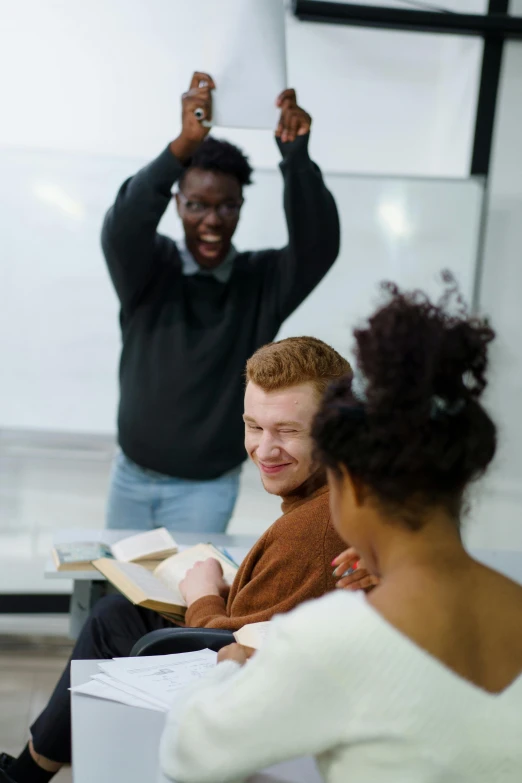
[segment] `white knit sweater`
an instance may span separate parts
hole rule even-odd
[[[492,695],[462,679],[391,626],[367,602],[364,595],[340,591],[304,605],[285,616],[276,619],[262,650],[243,668],[232,662],[220,663],[189,697],[182,708],[171,711],[161,744],[161,762],[165,773],[179,783],[224,783],[241,780],[256,771],[289,758],[315,754],[321,774],[328,783],[364,782],[369,783],[522,783],[522,676],[500,695]]]

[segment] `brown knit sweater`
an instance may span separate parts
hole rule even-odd
[[[307,498],[283,497],[282,509],[283,514],[258,540],[241,565],[231,588],[228,600],[213,595],[200,598],[191,605],[187,611],[185,621],[186,626],[237,630],[245,624],[266,621],[279,613],[286,613],[302,602],[317,597],[334,588],[335,584],[331,562],[347,546],[337,534],[330,522],[328,486],[323,486]]]

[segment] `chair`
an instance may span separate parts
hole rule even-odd
[[[130,654],[132,656],[158,655],[173,654],[198,651],[207,648],[217,652],[223,647],[235,641],[232,631],[218,629],[182,628],[167,628],[150,632],[141,638],[133,647]]]

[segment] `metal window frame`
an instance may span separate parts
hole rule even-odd
[[[5,593],[0,595],[0,615],[5,614],[68,614],[70,610],[70,605],[71,595],[66,593],[65,594],[51,593]]]
[[[522,38],[522,17],[509,16],[502,8],[504,0],[500,3],[491,3],[487,14],[466,14],[452,11],[442,12],[427,10],[392,8],[384,6],[372,6],[361,4],[328,2],[321,0],[292,0],[292,9],[295,16],[302,21],[380,28],[399,30],[485,37],[494,36],[501,38]]]
[[[470,175],[488,176],[489,171],[498,87],[500,75],[504,42],[509,39],[522,39],[522,17],[508,16],[508,0],[489,0],[488,14],[465,14],[451,11],[445,12],[372,6],[353,3],[338,3],[319,0],[292,0],[293,14],[301,21],[427,33],[460,35],[480,37],[485,41],[481,71],[480,85],[477,104],[473,147],[470,164]]]

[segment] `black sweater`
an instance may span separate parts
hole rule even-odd
[[[339,220],[334,200],[324,184],[319,169],[308,157],[308,135],[279,146],[283,154],[284,204],[290,243],[283,249],[238,253],[230,279],[224,284],[207,275],[183,276],[181,261],[175,241],[156,232],[157,226],[171,199],[171,189],[184,168],[168,149],[122,185],[113,207],[107,213],[102,232],[102,246],[121,307],[120,319],[123,345],[120,367],[119,443],[124,453],[140,466],[171,476],[199,480],[216,478],[245,460],[243,422],[244,364],[257,348],[273,340],[281,325],[322,279],[337,257],[339,249]]]

